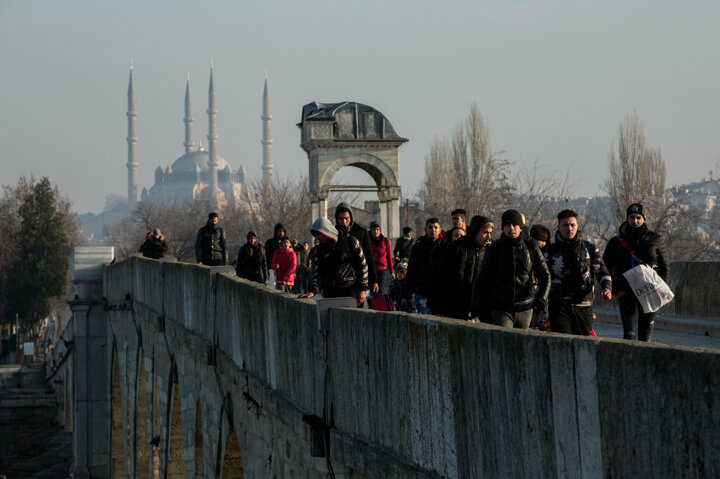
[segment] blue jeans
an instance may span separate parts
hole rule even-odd
[[[391,277],[389,269],[384,269],[382,270],[376,270],[376,278],[379,288],[379,294],[387,294],[389,288]]]
[[[431,310],[427,305],[428,298],[415,292],[415,297],[414,301],[416,310],[417,310],[418,314],[432,314]]]

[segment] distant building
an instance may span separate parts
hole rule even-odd
[[[188,76],[185,98],[185,129],[184,154],[164,169],[158,165],[155,171],[155,182],[149,190],[143,188],[141,200],[165,203],[180,202],[205,198],[211,198],[220,203],[242,204],[249,202],[249,195],[245,182],[245,170],[242,164],[235,170],[217,151],[218,136],[216,126],[217,110],[215,100],[215,91],[212,68],[211,67],[208,97],[208,149],[199,148],[195,151],[192,136],[192,125],[193,121]],[[127,165],[137,165],[137,161],[130,159]],[[132,205],[132,197],[127,202]],[[134,189],[129,185],[129,192]],[[135,136],[128,134],[129,138]]]

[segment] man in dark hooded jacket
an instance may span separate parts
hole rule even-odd
[[[145,257],[156,259],[160,259],[164,257],[164,254],[168,248],[164,237],[159,228],[155,228],[154,230],[146,235],[146,240],[141,246],[139,250],[143,255]]]
[[[321,217],[315,220],[311,227],[311,233],[319,242],[315,253],[312,285],[309,292],[298,296],[302,298],[312,297],[316,294],[322,294],[322,298],[331,298],[348,296],[356,298],[359,307],[365,302],[368,285],[368,266],[360,244],[356,238],[347,232],[346,227],[341,235],[327,218]]]
[[[286,236],[286,232],[284,227],[282,223],[277,223],[274,229],[274,233],[273,237],[267,240],[265,244],[266,264],[271,265],[272,263],[272,259],[275,252],[276,251],[281,248],[282,240]]]
[[[379,290],[379,286],[377,282],[375,266],[373,259],[373,252],[368,231],[365,228],[354,222],[350,206],[342,202],[336,206],[335,216],[336,226],[339,237],[344,237],[346,233],[355,237],[359,242],[363,251],[368,268],[370,290],[371,294],[377,294]]]
[[[471,220],[467,234],[448,246],[448,250],[445,257],[447,277],[443,278],[445,303],[445,313],[450,317],[467,320],[471,311],[471,300],[473,292],[473,282],[482,261],[486,247],[490,242],[494,224],[489,218],[482,216],[474,216]]]
[[[200,264],[211,266],[227,265],[227,260],[226,237],[223,229],[218,226],[218,215],[212,211],[208,217],[207,224],[198,230],[195,246],[196,261]]]
[[[637,309],[638,313],[638,341],[650,341],[652,334],[655,313],[644,313],[623,273],[635,266],[632,261],[633,255],[657,271],[658,275],[667,283],[669,275],[669,264],[668,255],[663,238],[658,234],[649,230],[645,220],[643,204],[635,203],[629,206],[627,210],[627,219],[619,228],[619,235],[610,239],[603,255],[603,259],[612,276],[613,284],[612,292],[618,299],[621,318],[623,323],[624,339],[634,340],[635,336],[633,318]]]

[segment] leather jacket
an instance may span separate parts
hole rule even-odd
[[[206,265],[218,264],[227,265],[226,237],[224,231],[221,227],[208,223],[198,231],[195,246],[195,250],[196,260]]]
[[[525,311],[532,308],[537,311],[543,309],[548,297],[550,286],[550,274],[543,256],[536,243],[525,240],[521,237],[511,239],[503,234],[500,239],[488,246],[473,286],[473,309],[477,310],[479,302],[495,310],[513,313]],[[535,281],[537,281],[537,288],[535,291]]]

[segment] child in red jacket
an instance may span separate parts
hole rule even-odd
[[[291,243],[290,238],[286,237],[282,239],[281,249],[275,251],[272,260],[272,269],[275,270],[276,282],[276,289],[285,292],[290,293],[294,284],[295,275],[297,262],[296,258],[296,254],[291,247]]]

